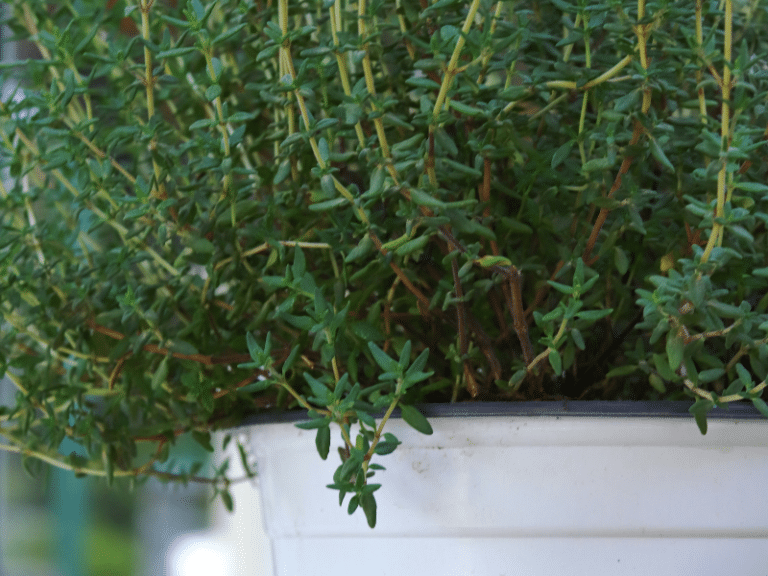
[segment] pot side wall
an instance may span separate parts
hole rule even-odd
[[[266,529],[272,540],[276,574],[346,574],[363,565],[379,566],[373,574],[401,574],[421,566],[435,574],[583,574],[649,573],[660,574],[768,574],[768,503],[763,492],[768,475],[768,421],[711,420],[707,436],[702,436],[691,419],[549,417],[431,418],[434,434],[425,437],[398,419],[387,423],[387,430],[404,442],[393,454],[373,459],[387,468],[371,479],[383,486],[377,491],[378,525],[371,531],[360,510],[350,517],[338,503],[338,492],[326,488],[339,462],[336,447],[341,445],[340,435],[335,431],[329,459],[321,462],[314,445],[314,431],[299,430],[292,424],[267,424],[248,428],[258,468]],[[349,561],[348,572],[339,565],[339,556],[361,553]]]

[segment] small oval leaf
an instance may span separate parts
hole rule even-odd
[[[415,407],[408,405],[401,405],[401,414],[404,421],[412,427],[423,434],[430,435],[433,433],[432,427],[424,416]]]
[[[330,442],[330,430],[329,426],[325,425],[317,429],[316,440],[316,446],[319,454],[322,459],[326,460],[329,452]]]

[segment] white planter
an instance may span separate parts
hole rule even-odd
[[[257,464],[266,532],[271,539],[276,575],[299,575],[477,575],[652,574],[656,576],[688,574],[731,574],[765,576],[768,572],[768,421],[761,419],[729,420],[710,418],[708,435],[702,437],[691,417],[674,417],[572,415],[563,411],[561,415],[519,415],[523,407],[495,406],[510,413],[502,416],[429,417],[435,434],[423,436],[397,418],[386,425],[403,443],[393,454],[373,460],[387,467],[372,479],[383,486],[376,493],[378,520],[375,530],[368,528],[361,510],[350,517],[338,503],[338,492],[325,488],[339,463],[337,431],[327,461],[321,461],[314,447],[314,431],[299,430],[291,423],[257,425],[248,428]]]

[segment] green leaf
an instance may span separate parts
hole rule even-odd
[[[144,215],[150,208],[150,204],[145,204],[135,209],[128,211],[125,216],[125,220],[132,220]]]
[[[320,202],[317,202],[309,205],[309,209],[313,211],[322,211],[329,210],[347,203],[347,199],[343,197],[336,198]]]
[[[309,385],[316,400],[324,405],[330,405],[333,401],[332,392],[328,389],[329,388],[306,371],[302,374]]]
[[[360,421],[373,429],[376,425],[375,420],[371,415],[364,411],[360,410],[355,410],[355,413]],[[354,385],[360,390],[359,389],[359,384]],[[350,399],[346,400],[349,401]]]
[[[258,379],[251,383],[237,389],[237,394],[255,394],[263,391],[275,384],[273,380],[264,378],[266,379]],[[237,368],[256,368],[261,367],[254,364],[252,363],[247,364],[239,364]]]
[[[445,203],[442,201],[434,198],[429,194],[417,188],[410,189],[411,200],[417,204],[429,207],[444,207]]]
[[[677,370],[682,363],[684,354],[684,340],[678,331],[671,331],[667,334],[666,347],[666,351],[669,365],[672,370]]]
[[[528,372],[524,369],[521,369],[514,372],[510,380],[510,385],[514,387],[519,386],[525,378]]]
[[[410,360],[410,356],[412,348],[412,343],[409,339],[403,346],[400,353],[398,363],[400,370],[405,370],[405,367],[409,365]]]
[[[211,435],[209,432],[195,431],[193,429],[192,434],[193,439],[208,452],[213,452],[214,449],[211,443]]]
[[[411,76],[405,82],[407,85],[418,88],[424,88],[428,90],[440,90],[440,84],[430,79],[425,77],[421,77]]]
[[[279,184],[287,178],[290,173],[291,169],[290,159],[286,159],[278,165],[278,169],[274,175],[272,183],[275,185]]]
[[[391,453],[397,448],[398,444],[396,443],[392,443],[383,441],[378,443],[374,449],[374,453],[378,455],[386,455]]]
[[[430,435],[433,433],[432,427],[424,416],[414,407],[410,405],[401,405],[401,415],[404,421],[412,427],[423,434]]]
[[[664,380],[674,381],[676,378],[676,373],[670,367],[667,355],[661,354],[653,354],[653,359],[656,369]]]
[[[245,471],[248,478],[252,478],[256,476],[255,472],[251,469],[251,465],[249,464],[248,457],[242,443],[238,442],[237,445],[241,463]],[[225,448],[226,446],[222,447]]]
[[[402,444],[393,434],[389,433],[384,433],[384,440],[380,442],[376,446],[374,452],[379,455],[385,455],[390,453],[394,451],[398,445]]]
[[[610,370],[605,377],[610,378],[626,376],[633,373],[638,369],[638,365],[627,365],[625,366],[619,366]]]
[[[411,240],[398,247],[395,251],[396,255],[404,256],[411,253],[424,248],[430,239],[430,235],[424,235]]]
[[[744,385],[747,391],[751,390],[754,386],[754,383],[752,377],[746,368],[739,362],[735,367],[741,381]]]
[[[699,383],[708,383],[716,380],[721,377],[725,374],[725,370],[722,368],[714,368],[710,369],[704,370],[699,373]]]
[[[422,17],[427,14],[431,12],[438,12],[452,6],[452,5],[457,4],[458,0],[437,0],[436,2],[432,3],[421,13]]]
[[[321,427],[317,429],[316,440],[315,438],[316,447],[321,458],[321,459],[326,460],[329,452],[330,442],[330,429],[327,425]]]
[[[290,369],[298,356],[301,348],[298,344],[294,346],[283,364],[281,371],[282,375],[285,376],[287,371]]]
[[[623,112],[634,106],[639,100],[640,91],[636,89],[625,95],[618,98],[614,101],[614,110],[617,112]]]
[[[358,457],[357,458],[353,453],[337,470],[336,474],[334,474],[334,482],[347,481],[357,472],[360,472],[362,456]]]
[[[597,158],[590,160],[583,164],[582,168],[582,172],[585,174],[596,171],[605,170],[612,168],[615,162],[615,154],[609,157],[601,158]]]
[[[622,275],[626,274],[629,267],[629,260],[624,250],[617,246],[614,249],[614,263],[618,272]]]
[[[308,430],[313,429],[328,428],[330,421],[328,417],[319,417],[303,422],[296,423],[295,426],[296,428]],[[316,414],[317,412],[312,411],[311,414]]]
[[[689,413],[693,414],[702,435],[705,435],[707,431],[707,425],[706,414],[714,407],[714,403],[708,400],[700,398],[689,408]]]
[[[348,505],[348,507],[347,511],[349,515],[353,514],[356,510],[358,508],[359,502],[359,498],[357,495],[353,495],[355,496],[352,496]]]
[[[135,186],[136,194],[140,199],[144,199],[148,197],[151,191],[151,184],[142,175],[138,175],[136,179]]]
[[[577,328],[573,328],[570,332],[572,338],[574,343],[579,350],[584,350],[586,346],[583,337],[581,333]]]
[[[572,286],[570,286],[550,280],[548,280],[547,283],[558,291],[565,294],[570,295],[574,294],[575,290]]]
[[[768,404],[759,397],[755,397],[751,399],[753,404],[764,416],[768,417]]]
[[[191,4],[194,11],[194,14],[198,20],[202,20],[205,16],[205,9],[200,0],[191,0]]]
[[[302,250],[300,246],[296,246],[295,250],[294,259],[292,270],[294,278],[298,279],[303,277],[306,270],[306,261]]]
[[[213,44],[217,44],[229,38],[234,36],[244,28],[250,24],[244,22],[223,32],[214,38],[212,42]]]
[[[560,355],[558,351],[553,349],[554,350],[550,350],[548,357],[549,362],[553,370],[556,375],[560,375],[562,372],[562,360]]]
[[[221,495],[222,501],[225,507],[228,512],[233,512],[234,508],[234,503],[231,494],[228,490],[222,490]]]
[[[201,237],[191,236],[188,240],[190,248],[196,253],[207,254],[212,254],[215,250],[215,246],[212,242],[205,238]]]
[[[360,498],[360,504],[365,514],[369,527],[374,528],[376,524],[376,516],[377,508],[375,498],[372,492],[363,492]]]
[[[189,131],[194,130],[200,128],[207,128],[216,125],[216,120],[206,119],[202,119],[194,122],[189,126]]]
[[[151,388],[154,390],[158,390],[165,381],[167,377],[169,369],[169,365],[170,357],[166,356],[161,362],[157,370],[153,376],[151,383]]]
[[[369,234],[366,234],[352,250],[345,256],[344,261],[346,263],[352,262],[366,255],[374,248],[374,244]]]
[[[559,306],[546,314],[540,319],[544,322],[551,322],[558,319],[562,317],[565,311],[562,306]]]
[[[368,346],[377,364],[386,372],[399,372],[399,363],[390,357],[380,348],[373,342],[368,342]]]
[[[458,101],[451,100],[450,107],[463,114],[470,116],[477,116],[483,114],[483,110],[462,103]]]
[[[264,350],[259,345],[251,333],[247,331],[246,336],[246,340],[250,355],[252,359],[256,362],[261,362],[263,359]]]
[[[240,111],[234,113],[227,118],[227,122],[234,123],[246,122],[246,121],[254,119],[256,116],[256,112],[244,112]]]
[[[207,88],[205,93],[205,97],[207,101],[211,101],[219,97],[222,92],[222,87],[218,84],[213,84]]]
[[[551,164],[551,168],[554,169],[562,163],[570,154],[576,141],[572,139],[565,144],[559,147],[555,152],[552,158]]]
[[[663,151],[655,138],[651,137],[649,141],[649,145],[652,156],[660,163],[670,172],[674,174],[675,170],[674,167],[667,157]]]
[[[584,35],[582,31],[578,29],[574,29],[569,31],[568,35],[564,38],[557,42],[556,47],[560,47],[565,46],[576,43],[584,37]]]
[[[649,376],[649,382],[652,387],[662,394],[666,393],[666,387],[663,380],[655,373],[651,373]]]
[[[743,190],[749,192],[761,194],[768,192],[768,185],[762,183],[754,182],[738,182],[733,185],[735,188]]]
[[[613,309],[607,309],[603,310],[592,310],[580,311],[577,315],[580,319],[594,322],[603,318],[609,315],[613,312]]]
[[[340,400],[349,387],[349,373],[344,373],[339,379],[336,383],[333,392],[334,397]]]
[[[492,266],[511,266],[511,261],[507,258],[500,256],[486,255],[477,260],[477,262],[481,267],[486,268]]]
[[[585,274],[584,266],[584,262],[582,258],[576,258],[573,282],[574,286],[581,286],[584,284]]]
[[[406,376],[408,376],[421,372],[426,365],[429,353],[429,348],[425,349],[422,352],[410,366],[406,372]]]
[[[706,304],[718,312],[721,317],[730,318],[736,318],[742,315],[739,307],[733,305],[718,301],[708,301]]]
[[[614,210],[624,205],[619,199],[612,198],[601,196],[593,198],[592,203],[593,205],[599,208],[604,208],[608,210]]]
[[[324,137],[320,137],[317,143],[319,153],[320,157],[325,163],[329,162],[330,153],[329,146],[327,141]]]
[[[160,59],[165,58],[169,58],[178,56],[182,56],[197,51],[197,49],[193,47],[180,47],[162,51],[156,54],[156,58]]]

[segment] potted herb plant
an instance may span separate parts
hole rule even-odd
[[[32,471],[42,460],[86,475],[209,481],[231,507],[226,465],[203,479],[199,465],[184,470],[163,470],[177,436],[188,433],[211,451],[210,433],[277,410],[300,416],[299,439],[325,460],[334,447],[327,479],[286,456],[300,452],[284,427],[263,425],[254,433],[255,451],[265,472],[283,462],[296,478],[331,487],[350,513],[360,508],[368,525],[376,525],[379,458],[391,462],[420,442],[411,430],[448,440],[442,403],[464,412],[492,410],[484,402],[539,402],[547,414],[526,438],[550,438],[557,446],[611,445],[628,456],[638,438],[685,447],[705,464],[692,472],[731,469],[730,459],[708,462],[701,455],[715,447],[743,447],[740,458],[759,468],[767,428],[761,419],[698,439],[619,419],[597,435],[562,415],[565,401],[647,401],[659,416],[675,414],[682,400],[697,423],[666,417],[704,435],[708,417],[739,404],[728,412],[768,415],[763,395],[768,367],[768,285],[765,138],[768,124],[765,7],[756,2],[493,1],[190,1],[90,3],[10,2],[6,26],[37,49],[36,57],[4,68],[4,80],[19,87],[0,104],[2,162],[13,183],[2,188],[0,368],[17,388],[16,405],[2,408],[4,449],[21,452]],[[476,420],[459,435],[510,442],[510,416]],[[266,519],[296,559],[308,540],[293,530],[302,521]],[[456,482],[458,472],[422,484],[421,504],[436,484]],[[528,404],[500,405],[520,418],[537,411]],[[645,535],[640,523],[611,534],[631,539]],[[561,530],[564,558],[579,527]],[[266,481],[276,509],[281,496],[280,481]],[[397,469],[399,478],[420,467],[413,458]],[[544,474],[554,465],[524,451]],[[472,487],[461,483],[447,505],[451,506]],[[61,455],[65,438],[82,448]],[[749,535],[768,530],[755,519]],[[623,460],[617,470],[640,472]],[[557,416],[544,401],[559,401]],[[630,443],[619,431],[635,431]]]

